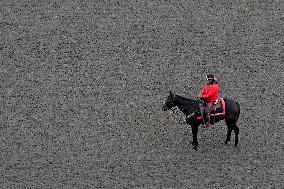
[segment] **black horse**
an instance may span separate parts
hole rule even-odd
[[[198,119],[202,116],[200,109],[200,100],[194,100],[190,99],[174,94],[170,91],[170,93],[163,107],[163,111],[166,111],[176,106],[186,115],[186,123],[190,125],[191,125],[192,129],[193,140],[192,145],[194,145],[194,149],[197,150],[198,143],[197,141],[197,137],[198,129],[199,125],[203,124],[203,119]],[[214,120],[213,124],[221,120],[225,120],[228,129],[227,134],[227,138],[225,142],[226,145],[230,140],[232,131],[233,129],[235,133],[235,142],[234,146],[238,146],[238,139],[239,129],[236,124],[239,117],[240,112],[240,108],[239,103],[230,99],[226,98],[224,98],[225,108],[225,115],[221,116],[217,116],[210,120]]]

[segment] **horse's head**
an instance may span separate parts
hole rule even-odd
[[[174,101],[174,96],[175,96],[170,90],[169,94],[170,93],[168,97],[167,98],[167,99],[164,104],[162,110],[165,111],[169,110],[170,109],[175,106]]]

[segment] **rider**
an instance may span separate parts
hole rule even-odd
[[[208,74],[206,77],[206,78],[208,82],[198,95],[199,98],[204,101],[204,106],[205,106],[202,113],[203,113],[205,123],[205,127],[209,127],[210,125],[210,121],[209,110],[214,102],[218,99],[218,94],[219,88],[218,83],[216,80],[216,79],[213,74]]]

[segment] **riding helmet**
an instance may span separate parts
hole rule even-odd
[[[215,78],[213,74],[208,74],[206,77],[207,80],[215,80]]]

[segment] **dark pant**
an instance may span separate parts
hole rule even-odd
[[[209,117],[210,118],[209,114],[210,112],[209,111],[211,107],[211,105],[212,103],[208,101],[203,101],[204,103],[203,102],[204,107],[203,111],[203,115],[205,123],[206,124],[210,123]]]

